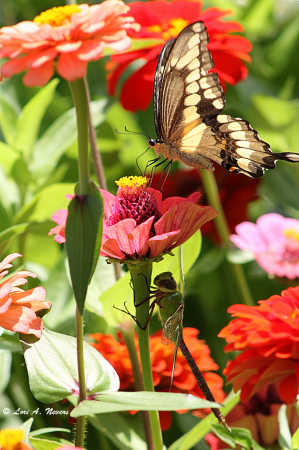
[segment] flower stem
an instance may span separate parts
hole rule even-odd
[[[88,98],[86,86],[84,79],[78,79],[69,84],[76,112],[77,126],[78,154],[79,189],[80,195],[85,195],[89,194],[89,181],[90,177],[88,147],[88,115],[89,111]],[[77,354],[79,385],[79,396],[78,403],[86,399],[86,390],[84,365],[83,342],[83,312],[81,316],[77,306],[76,308],[76,320],[77,342]],[[85,416],[81,416],[77,421],[76,432],[76,446],[83,448],[85,428]]]
[[[152,263],[144,263],[139,265],[134,265],[130,264],[129,266],[134,292],[134,299],[136,307],[136,320],[138,324],[137,331],[138,335],[139,349],[142,371],[144,386],[146,391],[154,392],[149,343],[149,328],[147,323],[149,314],[149,288],[151,281]],[[154,445],[155,450],[163,450],[163,444],[158,411],[149,411],[152,432]],[[144,330],[142,328],[146,326]]]
[[[135,389],[137,391],[145,391],[144,387],[140,365],[136,348],[134,339],[135,333],[135,329],[132,320],[129,327],[121,327],[123,337],[127,347],[129,354],[131,363],[134,377]],[[150,417],[148,411],[140,411],[141,416],[143,424],[145,436],[148,448],[148,450],[155,450],[151,428]]]
[[[219,212],[215,219],[215,225],[219,236],[223,244],[228,249],[231,245],[229,237],[230,233],[229,229],[222,206],[219,195],[218,187],[213,172],[205,170],[200,171],[205,193],[209,203],[213,208]],[[238,287],[244,303],[250,306],[254,306],[255,304],[252,298],[249,288],[242,266],[235,263],[229,263],[236,283]]]
[[[73,82],[69,83],[70,88],[76,112],[77,124],[78,152],[78,165],[79,177],[80,193],[81,195],[89,193],[89,183],[90,173],[89,168],[88,145],[89,140],[88,129],[88,122],[89,120],[88,115],[89,111],[88,102],[88,96],[84,79],[78,79]]]
[[[76,322],[77,344],[77,360],[78,364],[79,386],[79,390],[80,394],[79,395],[78,403],[86,399],[86,391],[85,376],[84,365],[83,342],[83,317],[79,311],[76,307]],[[75,443],[76,447],[82,447],[83,449],[85,426],[85,416],[82,416],[77,419],[76,434],[76,439]]]

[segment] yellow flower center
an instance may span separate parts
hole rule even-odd
[[[67,5],[65,6],[55,7],[43,12],[38,16],[35,17],[33,21],[39,24],[48,24],[54,27],[57,27],[63,25],[68,24],[72,15],[81,11],[78,5]]]
[[[7,428],[0,431],[0,446],[1,450],[14,450],[16,445],[21,442],[24,438],[25,435],[23,430],[19,429],[11,429]]]
[[[297,230],[293,229],[287,229],[283,232],[284,234],[287,238],[299,241],[299,232]]]
[[[117,181],[115,183],[121,188],[129,187],[130,188],[142,187],[147,185],[148,183],[148,179],[147,177],[135,176],[131,176],[129,177],[123,177]]]
[[[177,37],[178,35],[189,23],[188,21],[181,18],[170,19],[169,23],[164,23],[153,25],[147,28],[149,32],[153,32],[161,34],[163,38],[168,40],[174,37]]]

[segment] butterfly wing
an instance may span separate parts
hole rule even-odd
[[[278,159],[294,162],[299,162],[299,155],[294,153],[286,153],[274,154],[267,143],[261,140],[256,132],[247,121],[220,114],[225,104],[225,96],[217,74],[208,72],[215,66],[207,48],[208,36],[206,29],[202,22],[197,22],[186,27],[175,40],[170,41],[164,46],[158,62],[155,79],[154,94],[155,122],[159,141],[163,143],[156,152],[171,160],[178,160],[190,166],[213,170],[211,160],[221,165],[231,172],[242,173],[251,177],[261,177],[266,169],[273,169]]]

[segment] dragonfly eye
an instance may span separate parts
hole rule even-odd
[[[173,292],[177,290],[177,285],[176,281],[173,278],[169,279],[159,280],[158,287],[162,292]]]

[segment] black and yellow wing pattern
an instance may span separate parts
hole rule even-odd
[[[289,152],[283,153],[273,153],[268,144],[260,139],[258,134],[247,121],[224,114],[219,114],[225,106],[225,96],[217,74],[209,71],[215,66],[207,46],[209,40],[207,30],[202,22],[197,22],[187,26],[176,38],[167,42],[163,48],[158,61],[155,75],[154,88],[154,109],[155,125],[158,139],[149,139],[149,145],[153,147],[158,157],[162,156],[171,161],[179,160],[189,166],[210,170],[214,170],[212,160],[231,172],[244,174],[251,177],[261,177],[266,169],[273,169],[277,160],[283,160],[293,162],[299,162],[299,154]]]

